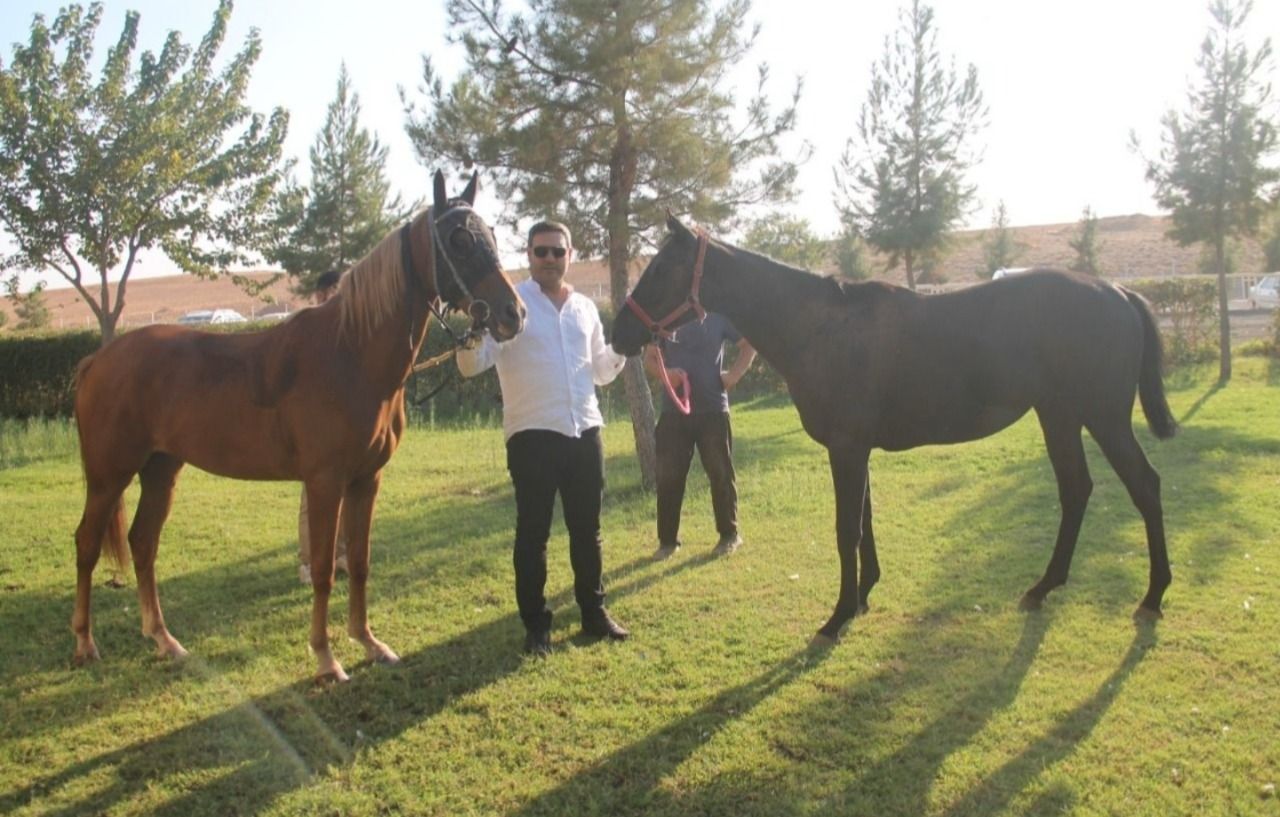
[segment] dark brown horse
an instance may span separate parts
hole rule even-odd
[[[950,293],[927,296],[884,283],[844,283],[807,273],[693,232],[671,217],[669,237],[643,273],[632,295],[633,308],[617,316],[612,343],[621,354],[636,354],[655,333],[692,319],[702,306],[725,315],[786,381],[806,432],[828,449],[836,497],[841,587],[834,613],[814,638],[819,643],[837,640],[843,626],[866,607],[867,596],[880,576],[871,521],[868,458],[873,447],[891,450],[975,440],[1007,427],[1031,409],[1036,410],[1058,484],[1062,515],[1053,554],[1043,577],[1022,596],[1023,608],[1038,608],[1049,591],[1065,583],[1092,484],[1082,444],[1081,428],[1087,428],[1125,485],[1146,526],[1150,563],[1149,588],[1135,616],[1156,619],[1171,575],[1166,551],[1159,478],[1134,437],[1131,420],[1136,390],[1155,436],[1169,438],[1177,428],[1165,400],[1161,376],[1161,343],[1150,308],[1140,296],[1096,278],[1052,270],[1034,271]]]
[[[386,238],[343,276],[338,293],[327,302],[263,332],[223,335],[170,326],[152,326],[125,334],[80,364],[74,403],[88,493],[77,535],[77,595],[73,619],[77,663],[98,659],[89,617],[92,574],[104,542],[118,563],[126,562],[123,491],[138,474],[142,492],[128,538],[138,584],[143,633],[155,640],[160,654],[179,659],[187,653],[166,627],[158,600],[154,568],[159,537],[167,516],[177,475],[186,462],[215,474],[241,479],[304,481],[309,514],[314,601],[309,636],[319,676],[348,677],[330,650],[326,624],[339,512],[345,507],[349,545],[350,602],[348,632],[375,662],[396,663],[399,657],[370,632],[366,609],[370,525],[382,470],[396,448],[405,427],[403,387],[426,335],[432,307],[465,310],[498,338],[510,338],[522,330],[525,308],[502,269],[492,232],[473,210],[476,176],[458,199],[447,198],[443,174],[435,174],[434,205]]]

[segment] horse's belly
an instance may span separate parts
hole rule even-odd
[[[283,480],[299,478],[296,458],[276,429],[275,423],[269,418],[240,418],[240,421],[222,421],[162,434],[155,448],[171,454],[200,469],[217,475],[247,480]]]
[[[892,451],[904,450],[924,445],[952,444],[977,440],[991,435],[1011,425],[1026,413],[1028,407],[968,404],[937,406],[922,412],[904,412],[892,417],[886,422],[875,444],[882,449]]]

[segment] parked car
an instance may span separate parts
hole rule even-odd
[[[1032,269],[1029,267],[1003,267],[994,271],[992,275],[992,280],[998,280],[1008,276],[1022,273]]]
[[[196,310],[186,313],[177,320],[179,324],[189,325],[243,323],[247,320],[241,313],[232,309],[216,309],[212,310]]]
[[[1260,307],[1275,308],[1280,307],[1280,273],[1272,273],[1263,277],[1249,289],[1249,299],[1254,308]]]

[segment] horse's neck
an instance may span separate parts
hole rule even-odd
[[[785,266],[758,255],[712,247],[708,252],[704,276],[712,286],[703,300],[707,308],[725,315],[763,358],[787,378],[789,368],[808,344],[813,333],[816,290],[824,284],[814,276]]]

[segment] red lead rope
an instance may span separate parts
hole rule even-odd
[[[654,320],[630,295],[626,300],[626,305],[650,330],[657,354],[660,370],[660,378],[670,399],[680,412],[688,416],[691,410],[690,397],[691,387],[687,378],[682,383],[683,395],[678,394],[669,377],[658,340],[661,338],[670,340],[673,336],[673,332],[667,328],[691,308],[701,322],[707,314],[700,301],[699,293],[709,236],[704,230],[698,229],[698,249],[692,277],[690,293],[686,301],[660,320]]]
[[[655,344],[655,350],[657,354],[660,374],[660,378],[671,401],[682,414],[689,415],[691,411],[691,387],[687,374],[681,383],[683,394],[679,394],[669,377],[660,345]]]

